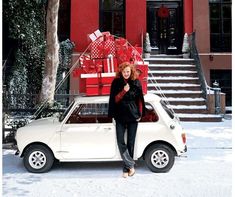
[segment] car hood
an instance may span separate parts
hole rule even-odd
[[[59,118],[53,117],[47,117],[49,118],[45,118],[34,120],[27,125],[25,126],[37,126],[50,125],[55,124],[59,122],[58,119]]]

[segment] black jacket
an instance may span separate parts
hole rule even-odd
[[[144,113],[145,105],[144,100],[141,83],[138,79],[134,80],[129,79],[127,83],[131,86],[129,90],[117,104],[115,101],[115,96],[120,92],[121,92],[126,84],[125,80],[121,77],[119,78],[115,78],[112,83],[110,93],[109,105],[108,116],[113,118],[121,122],[136,122],[136,119],[140,118],[145,112]],[[142,102],[142,114],[140,114],[139,106],[139,102]]]

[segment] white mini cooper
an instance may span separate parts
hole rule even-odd
[[[29,172],[40,173],[48,171],[52,166],[55,159],[61,162],[84,161],[116,161],[121,160],[116,140],[115,125],[115,121],[107,117],[109,96],[98,96],[96,97],[77,97],[60,118],[51,117],[35,120],[25,126],[18,129],[16,133],[16,138],[18,150],[18,154],[23,158],[24,166]],[[175,156],[179,156],[186,151],[186,137],[178,120],[171,111],[159,97],[153,94],[145,94],[146,110],[146,114],[139,123],[137,133],[135,144],[134,159],[144,159],[149,169],[154,172],[168,172],[172,167],[175,160]]]

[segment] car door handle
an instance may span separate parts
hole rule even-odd
[[[110,128],[104,128],[104,130],[109,131],[113,129]]]

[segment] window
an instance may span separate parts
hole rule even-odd
[[[100,0],[100,30],[103,31],[109,31],[111,34],[122,37],[125,37],[125,0]]]
[[[70,0],[60,0],[58,21],[58,38],[60,42],[65,40],[69,38],[70,38],[70,10],[71,4]]]
[[[221,87],[221,92],[225,93],[226,95],[226,106],[232,106],[232,87],[232,75],[231,70],[210,70],[210,86],[213,87],[213,84],[216,80],[219,84],[220,89]]]
[[[210,0],[210,5],[209,3],[210,11],[210,35],[211,51],[214,52],[231,52],[231,24],[231,0]]]
[[[174,119],[174,111],[173,113],[172,109],[168,108],[166,103],[164,102],[166,101],[161,100],[160,102],[164,109],[167,113],[171,119]]]
[[[67,121],[67,124],[89,123],[110,123],[112,122],[112,118],[109,118],[108,115],[108,104],[106,103],[99,103],[93,104],[80,104],[77,106],[76,107]]]
[[[142,117],[140,122],[156,122],[160,119],[159,118],[156,112],[152,106],[153,105],[148,104],[150,103],[145,103],[145,116]]]

